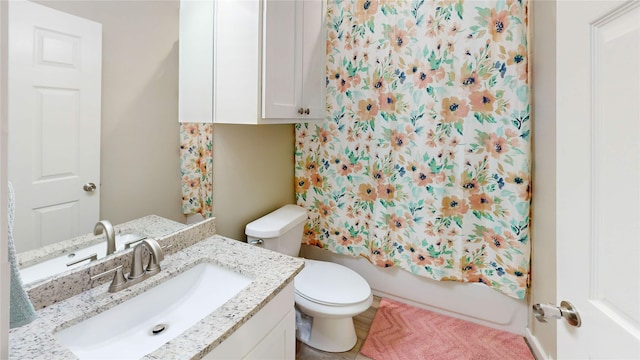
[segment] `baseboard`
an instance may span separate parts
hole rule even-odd
[[[529,328],[526,328],[525,333],[525,337],[534,355],[537,360],[552,360],[554,359],[545,352],[537,338],[532,334]]]

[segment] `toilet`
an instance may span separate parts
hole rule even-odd
[[[305,259],[305,267],[294,279],[297,330],[296,337],[302,342],[314,348],[328,352],[342,352],[350,350],[356,344],[357,339],[353,322],[353,317],[367,310],[371,305],[373,298],[369,284],[356,272],[344,266],[335,263]],[[295,257],[299,255],[303,231],[307,216],[306,210],[296,205],[285,205],[279,209],[260,218],[246,225],[245,231],[248,243]]]

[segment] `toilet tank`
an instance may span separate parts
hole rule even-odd
[[[288,255],[293,256],[298,256],[300,249],[304,225],[307,219],[307,213],[305,209],[296,205],[286,205],[246,225],[245,232],[248,242],[258,245],[262,239],[262,247]]]

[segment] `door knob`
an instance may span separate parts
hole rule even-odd
[[[308,115],[310,114],[310,109],[308,108],[304,110],[304,112],[307,116]]]
[[[298,112],[301,116],[305,111],[303,108],[299,108],[298,111]]]
[[[575,307],[569,301],[562,301],[559,307],[552,304],[535,304],[532,306],[534,315],[537,320],[544,323],[548,319],[559,319],[564,318],[571,326],[580,327],[581,325],[581,319]]]
[[[91,183],[84,184],[83,186],[83,190],[87,192],[94,192],[97,188],[95,184],[90,182]]]

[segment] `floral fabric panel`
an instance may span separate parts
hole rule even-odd
[[[213,123],[180,123],[180,155],[182,194],[182,210],[184,214],[200,214],[205,218],[212,217],[212,200],[213,184],[212,180],[213,158],[213,140],[212,136],[213,128]]]
[[[529,96],[527,54],[527,3],[519,0],[480,1],[446,0],[385,1],[367,0],[329,0],[327,28],[327,118],[322,124],[296,124],[296,194],[298,204],[308,209],[310,218],[306,226],[303,242],[337,253],[363,257],[381,267],[400,267],[414,274],[434,279],[484,283],[512,297],[523,299],[526,293],[529,269],[530,147]]]

